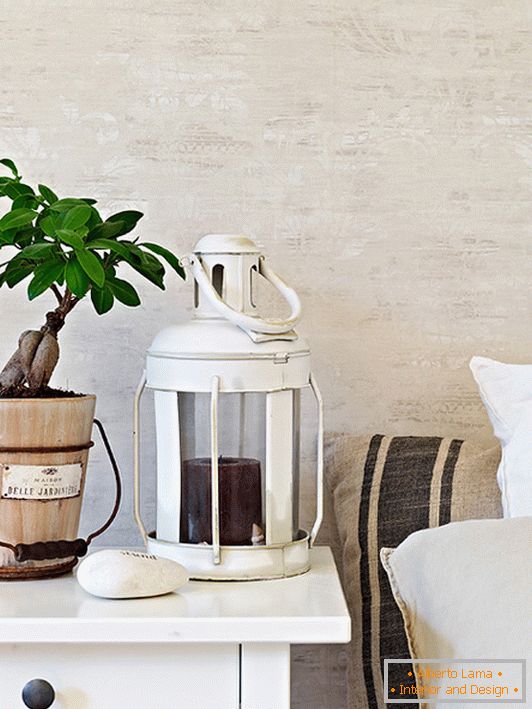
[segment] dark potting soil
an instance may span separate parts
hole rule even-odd
[[[24,386],[12,386],[0,390],[0,399],[15,399],[20,398],[24,399],[29,398],[39,399],[43,398],[62,398],[81,397],[85,395],[83,394],[72,391],[67,391],[60,389],[56,389],[49,387],[44,387],[38,390],[32,390]]]

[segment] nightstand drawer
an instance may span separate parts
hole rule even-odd
[[[29,681],[37,678],[46,680],[54,689],[56,697],[51,709],[186,709],[237,709],[239,690],[239,645],[211,644],[207,645],[167,644],[38,644],[0,644],[0,708],[23,709],[22,690]]]

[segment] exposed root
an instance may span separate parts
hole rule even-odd
[[[39,330],[28,330],[22,333],[19,340],[17,349],[0,373],[0,397],[6,391],[13,388],[27,387],[34,392],[47,386],[59,359],[59,347],[57,339],[57,333],[64,323],[64,317],[55,310],[47,314],[47,323]]]

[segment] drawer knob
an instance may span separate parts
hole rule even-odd
[[[22,691],[22,699],[26,707],[30,709],[48,709],[53,703],[55,699],[55,692],[51,684],[47,681],[43,679],[32,679],[25,685]]]

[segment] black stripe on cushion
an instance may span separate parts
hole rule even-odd
[[[396,437],[391,440],[384,468],[380,487],[378,517],[378,549],[385,547],[396,547],[412,532],[429,527],[429,519],[431,486],[434,467],[442,441],[440,437]],[[383,659],[398,659],[410,657],[402,618],[393,596],[387,576],[383,566],[379,564],[380,614],[380,639],[381,673],[383,669]],[[405,666],[392,664],[389,669],[389,680],[391,685],[407,682],[409,677],[404,677]],[[418,703],[401,705],[416,709]]]
[[[443,439],[439,437],[395,437],[390,439],[378,491],[375,487],[375,476],[377,459],[384,437],[378,434],[371,439],[366,457],[359,510],[360,575],[362,611],[362,644],[363,668],[369,709],[380,709],[375,683],[382,683],[383,660],[410,657],[401,614],[397,607],[384,569],[378,564],[379,589],[371,589],[371,567],[376,561],[370,554],[378,554],[381,547],[397,547],[409,534],[429,526],[432,483],[437,459]],[[441,487],[437,492],[439,499],[439,523],[443,524],[450,520],[453,477],[462,442],[454,439],[449,446],[441,476]],[[390,685],[409,681],[404,675],[406,668],[390,665],[389,670]],[[371,495],[377,504],[376,527],[369,528]],[[379,659],[372,656],[372,636],[379,632]],[[373,604],[378,604],[379,628],[373,628],[372,613]],[[417,703],[401,705],[410,709],[417,709]]]
[[[452,496],[454,472],[458,458],[463,442],[462,440],[453,439],[450,445],[442,476],[440,496],[439,523],[440,526],[451,522],[451,512]]]
[[[377,709],[375,690],[371,661],[372,634],[371,621],[371,594],[367,532],[369,515],[369,504],[377,456],[384,436],[375,434],[371,439],[365,463],[363,481],[360,500],[359,517],[359,542],[361,555],[360,560],[360,574],[362,609],[362,648],[364,680],[370,709]]]

